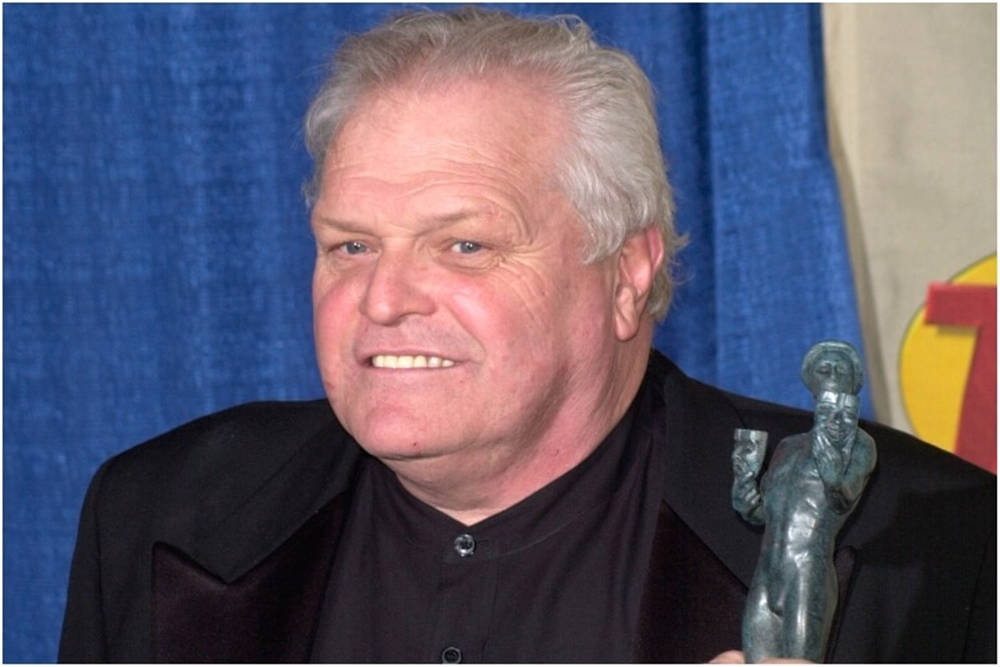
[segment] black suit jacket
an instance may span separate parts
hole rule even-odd
[[[110,459],[95,475],[84,505],[73,564],[60,652],[61,661],[308,661],[357,461],[365,455],[339,425],[326,402],[248,404],[200,419]],[[828,656],[833,661],[996,661],[996,478],[897,431],[872,424],[863,425],[877,442],[879,462],[864,498],[841,534],[836,559],[842,593]],[[689,379],[661,355],[652,353],[648,378],[656,407],[639,421],[666,451],[665,492],[645,588],[635,660],[701,662],[728,648],[738,648],[743,603],[759,549],[761,532],[744,523],[730,507],[732,435],[736,427],[768,430],[772,447],[786,435],[810,430],[811,414],[728,394]]]

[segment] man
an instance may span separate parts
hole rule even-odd
[[[837,580],[834,561],[835,538],[858,503],[876,463],[876,447],[871,437],[858,427],[862,373],[860,359],[851,346],[838,341],[822,341],[808,352],[802,365],[802,377],[816,397],[815,424],[810,432],[786,437],[778,445],[759,488],[756,479],[762,466],[765,440],[739,429],[734,454],[733,507],[750,523],[765,526],[761,554],[750,588],[743,628],[743,645],[750,661],[757,662],[770,656],[823,659],[837,601]]]
[[[670,299],[669,265],[678,247],[647,80],[627,55],[595,46],[585,25],[570,21],[523,20],[473,8],[450,13],[414,12],[347,41],[307,117],[307,138],[316,161],[311,222],[318,246],[313,288],[317,356],[328,402],[244,405],[194,422],[108,461],[95,476],[83,510],[61,648],[63,660],[440,661],[702,661],[739,645],[740,618],[760,539],[728,506],[730,436],[737,425],[783,435],[804,430],[808,415],[725,394],[690,380],[649,347],[655,321]],[[991,602],[993,478],[893,431],[873,427],[891,475],[872,482],[870,510],[847,533],[845,548],[860,554],[833,659],[984,658],[995,653]],[[929,520],[918,503],[899,501],[917,478],[936,517]],[[950,553],[933,547],[933,538],[957,543],[960,531],[966,543]]]

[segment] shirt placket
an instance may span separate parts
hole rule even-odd
[[[482,662],[491,622],[497,582],[498,567],[494,544],[488,539],[479,539],[473,532],[458,532],[442,546],[441,572],[438,594],[439,606],[430,659],[444,663]]]

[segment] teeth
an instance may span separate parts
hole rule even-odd
[[[418,368],[448,368],[455,365],[455,361],[435,356],[413,355],[375,355],[371,361],[373,367],[380,368],[399,368],[403,369]]]

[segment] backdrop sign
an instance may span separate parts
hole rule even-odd
[[[923,439],[996,473],[997,406],[996,377],[996,290],[997,262],[994,254],[964,269],[946,283],[934,283],[929,286],[927,301],[913,318],[904,338],[900,355],[900,381],[904,406],[915,433]]]

